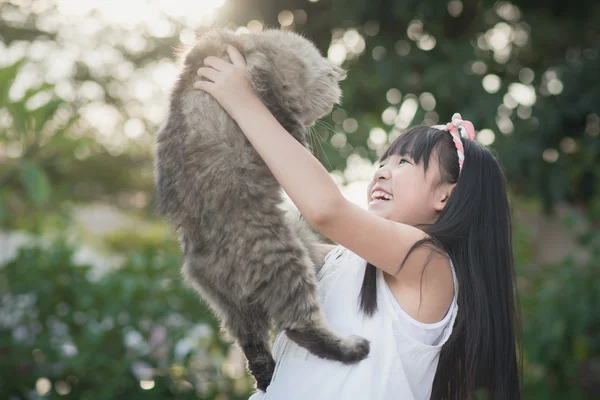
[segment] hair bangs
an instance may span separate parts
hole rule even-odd
[[[430,159],[433,152],[443,138],[444,132],[438,129],[426,126],[417,126],[400,135],[388,148],[380,158],[382,161],[393,155],[404,156],[408,156],[418,164],[423,161],[424,170],[427,171]]]

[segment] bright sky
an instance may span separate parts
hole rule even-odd
[[[58,0],[57,3],[60,13],[65,16],[74,16],[78,17],[89,15],[90,11],[96,10],[106,24],[118,24],[126,26],[136,26],[140,24],[152,24],[164,20],[165,15],[184,22],[189,26],[196,26],[200,24],[210,22],[214,17],[219,8],[224,5],[225,0],[126,0]]]

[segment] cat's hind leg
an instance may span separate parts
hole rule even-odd
[[[275,367],[275,362],[267,345],[267,344],[262,341],[249,341],[240,345],[248,361],[248,369],[255,379],[257,388],[262,391],[266,391],[272,379]]]
[[[258,389],[265,392],[271,381],[275,367],[275,363],[270,350],[269,336],[270,322],[265,311],[255,306],[238,308],[225,325],[229,334],[234,337],[245,356],[248,362],[248,369],[255,379]]]
[[[244,353],[248,362],[247,367],[256,380],[258,389],[265,391],[271,380],[275,365],[270,349],[269,340],[269,334],[271,323],[266,312],[258,306],[245,304],[241,305],[231,294],[226,292],[216,284],[202,284],[208,280],[202,273],[203,269],[198,266],[203,264],[192,254],[187,255],[183,268],[183,274],[186,278],[211,307],[220,323],[223,335],[226,340],[235,341]]]

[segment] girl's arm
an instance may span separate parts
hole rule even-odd
[[[198,70],[199,75],[210,80],[196,82],[193,87],[210,93],[235,120],[280,184],[311,226],[332,241],[342,245],[372,264],[412,286],[423,284],[424,295],[430,295],[426,287],[431,288],[433,297],[441,286],[452,288],[452,279],[448,260],[444,257],[432,255],[428,269],[437,270],[436,264],[447,273],[422,274],[423,267],[430,254],[428,250],[420,248],[413,252],[400,272],[399,267],[413,244],[426,236],[422,231],[414,227],[382,218],[346,200],[326,170],[316,158],[286,131],[253,92],[245,72],[245,62],[243,56],[230,45],[227,50],[233,63],[214,57],[208,57],[204,62],[206,66]]]

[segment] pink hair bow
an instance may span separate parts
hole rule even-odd
[[[474,125],[469,121],[462,120],[460,113],[455,113],[452,117],[452,121],[444,125],[434,125],[433,128],[448,131],[452,136],[457,151],[459,162],[459,171],[462,171],[463,161],[464,163],[464,149],[461,137],[466,139],[473,140],[475,139],[475,132]]]

